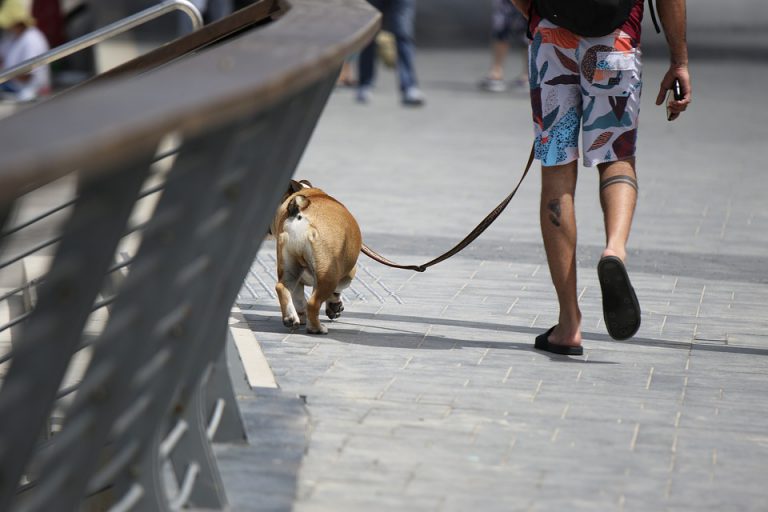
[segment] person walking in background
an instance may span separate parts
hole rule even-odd
[[[510,0],[493,0],[492,7],[492,65],[485,77],[478,83],[481,89],[492,92],[505,92],[508,87],[504,79],[504,65],[511,46],[518,46],[522,49],[520,63],[522,69],[520,73],[512,82],[514,87],[524,87],[527,82],[527,54],[525,50],[527,46],[527,20],[513,5]]]
[[[2,63],[2,69],[8,69],[16,66],[27,60],[49,51],[49,44],[44,35],[35,25],[35,20],[31,14],[31,5],[23,0],[5,0],[0,7],[0,29],[4,30],[0,43],[0,59]],[[51,87],[50,69],[48,65],[43,65],[0,85],[0,90],[6,98],[16,101],[30,101],[50,93]]]
[[[600,176],[600,195],[606,234],[606,245],[598,264],[604,318],[608,332],[615,339],[629,339],[640,327],[640,307],[625,268],[626,249],[638,192],[635,157],[641,85],[640,37],[645,0],[629,0],[624,13],[607,13],[607,27],[579,26],[579,12],[597,13],[600,3],[593,0],[513,0],[516,7],[529,18],[529,61],[530,89],[535,135],[534,152],[542,167],[540,214],[541,230],[549,267],[559,304],[559,322],[535,339],[535,348],[568,356],[582,354],[581,312],[578,304],[576,276],[576,225],[574,209],[574,196],[577,178],[578,136],[581,127],[584,166],[597,166]],[[676,80],[680,86],[683,98],[667,101],[668,120],[678,118],[691,101],[686,35],[686,0],[657,0],[657,7],[669,47],[671,62],[662,80],[656,103],[660,105]]]
[[[407,106],[422,106],[426,100],[419,86],[414,66],[414,30],[415,0],[368,0],[368,2],[383,14],[383,29],[389,31],[394,35],[397,52],[397,62],[396,66],[402,103]],[[377,50],[375,37],[362,51],[358,60],[358,86],[356,98],[359,103],[368,103],[371,98],[371,93],[375,77],[375,69]]]

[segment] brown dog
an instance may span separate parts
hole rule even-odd
[[[291,179],[291,184],[276,214],[271,230],[277,240],[277,265],[278,281],[276,289],[281,309],[283,322],[286,327],[296,328],[301,324],[307,323],[307,332],[314,334],[327,334],[328,330],[319,320],[319,311],[322,303],[326,302],[326,314],[331,319],[338,318],[343,310],[341,291],[350,284],[355,275],[357,259],[361,249],[362,239],[359,227],[355,219],[342,204],[305,180],[298,182]],[[304,298],[304,285],[313,286],[313,291],[308,301]]]

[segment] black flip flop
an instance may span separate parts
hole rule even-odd
[[[548,342],[548,336],[552,333],[556,326],[552,326],[549,330],[535,338],[535,348],[539,350],[550,352],[556,354],[574,356],[583,355],[583,346],[569,346],[556,344]]]
[[[614,256],[607,256],[600,259],[597,270],[602,292],[602,302],[604,319],[608,333],[614,340],[625,340],[632,337],[639,329],[641,321],[641,312],[639,303],[622,260]]]

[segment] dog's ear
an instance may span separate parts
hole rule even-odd
[[[300,180],[299,182],[303,187],[304,188],[313,188],[313,186],[309,180],[307,180],[303,179],[305,180]]]
[[[300,212],[309,206],[310,200],[306,197],[302,195],[297,195],[292,198],[287,206],[288,217],[293,217],[297,216]]]
[[[304,188],[302,185],[300,181],[298,181],[291,179],[288,191],[289,195],[299,191],[303,189]]]

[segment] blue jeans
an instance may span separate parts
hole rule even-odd
[[[394,35],[397,49],[397,71],[400,90],[404,91],[410,87],[418,85],[414,67],[414,41],[413,37],[414,29],[415,0],[368,0],[369,3],[383,13],[383,29],[390,32]],[[359,68],[358,73],[359,87],[372,86],[375,76],[376,42],[374,40],[364,48],[359,57]]]

